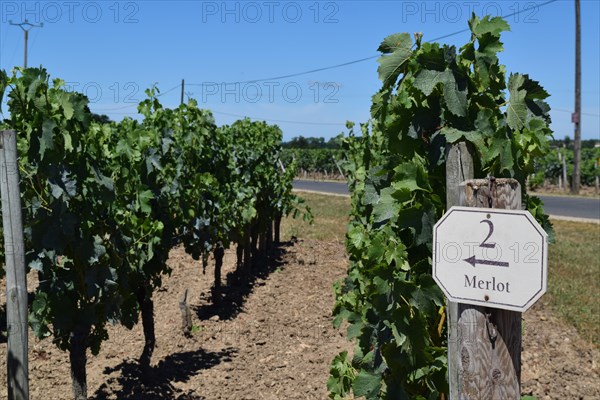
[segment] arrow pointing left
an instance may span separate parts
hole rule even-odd
[[[470,264],[474,267],[478,264],[494,266],[505,267],[509,267],[509,263],[508,262],[498,261],[487,260],[481,259],[477,259],[474,255],[464,260],[462,260],[467,262]]]

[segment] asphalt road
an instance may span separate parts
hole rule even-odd
[[[591,198],[565,197],[561,196],[539,196],[545,204],[545,210],[547,214],[555,216],[591,219],[600,220],[600,200]],[[337,194],[349,194],[346,184],[342,182],[327,182],[303,180],[294,180],[294,189]]]

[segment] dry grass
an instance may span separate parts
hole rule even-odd
[[[582,337],[600,347],[600,302],[597,298],[600,294],[600,225],[565,221],[553,221],[556,234],[556,243],[551,245],[549,251],[549,269],[548,300],[552,307],[566,320],[577,328]]]
[[[311,208],[315,220],[311,226],[300,218],[294,219],[289,217],[282,222],[281,240],[288,240],[292,236],[328,241],[330,240],[345,241],[345,237],[350,211],[350,199],[346,197],[322,195],[318,194],[303,192],[297,194],[306,201],[306,205]]]

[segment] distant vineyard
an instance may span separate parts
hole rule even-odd
[[[348,164],[348,148],[331,149],[283,148],[281,159],[285,165],[291,165],[294,161],[297,168],[297,176],[301,178],[327,177],[344,179],[338,166],[344,170]],[[533,190],[550,185],[557,185],[563,180],[563,158],[567,176],[567,188],[570,184],[573,172],[573,149],[555,147],[534,161],[534,173],[528,178],[528,187]],[[588,147],[582,149],[581,176],[581,185],[586,186],[595,186],[596,177],[600,174],[600,147]],[[362,140],[360,135],[355,137],[355,140]],[[555,146],[557,142],[550,146]]]
[[[528,182],[529,187],[534,190],[548,185],[564,185],[563,181],[563,168],[565,169],[567,180],[566,187],[569,187],[573,173],[573,161],[574,159],[573,150],[568,148],[554,148],[535,161],[535,173],[530,176]],[[581,152],[581,184],[585,186],[595,186],[596,178],[600,173],[600,167],[598,164],[600,160],[600,148],[583,148]]]
[[[282,154],[282,160],[285,165],[295,165],[298,177],[314,177],[318,174],[323,177],[343,178],[342,167],[345,160],[345,152],[340,149],[283,149]]]
[[[89,110],[86,96],[65,90],[63,81],[56,79],[51,82],[45,69],[17,69],[12,77],[0,70],[0,99],[7,95],[9,116],[0,127],[17,131],[26,245],[26,264],[38,272],[39,282],[30,311],[30,324],[37,337],[51,337],[58,347],[69,352],[75,400],[86,399],[86,349],[97,355],[103,341],[107,339],[107,322],[118,322],[131,329],[141,316],[145,338],[140,363],[147,379],[155,341],[152,294],[161,284],[161,276],[170,272],[166,262],[169,252],[175,245],[182,244],[187,252],[206,266],[209,254],[213,252],[215,260],[213,299],[219,301],[221,282],[221,267],[224,249],[237,244],[237,268],[247,274],[266,261],[269,248],[279,239],[279,224],[283,216],[300,213],[301,200],[291,193],[294,169],[280,170],[282,133],[278,127],[245,119],[228,126],[217,127],[210,112],[199,108],[193,99],[175,109],[164,108],[158,100],[155,87],[146,91],[148,97],[138,105],[141,122],[128,118],[119,123],[100,123]]]

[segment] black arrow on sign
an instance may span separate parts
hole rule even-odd
[[[509,263],[507,262],[497,261],[478,259],[474,255],[470,257],[463,260],[471,264],[474,268],[476,264],[480,264],[494,266],[505,267],[509,267]]]

